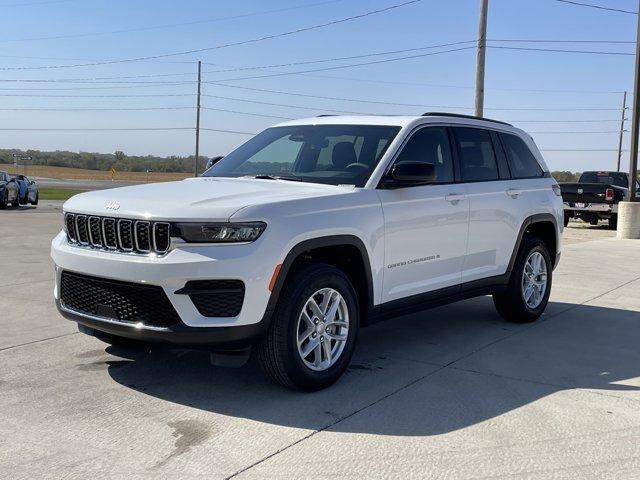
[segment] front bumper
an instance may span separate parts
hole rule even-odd
[[[56,305],[59,311],[64,317],[90,329],[117,336],[146,342],[161,343],[196,348],[205,348],[219,350],[239,350],[250,346],[257,342],[264,334],[268,326],[268,318],[264,318],[256,324],[230,327],[190,327],[184,324],[180,324],[164,329],[138,327],[134,325],[103,318],[76,313],[63,307],[57,298]]]
[[[95,249],[79,248],[68,243],[62,231],[52,242],[51,254],[56,267],[56,283],[54,295],[58,308],[62,315],[83,325],[100,331],[130,338],[187,345],[211,345],[230,348],[250,343],[265,330],[269,315],[267,307],[270,296],[268,285],[277,259],[264,258],[270,256],[261,251],[256,254],[260,241],[243,245],[180,246],[161,257],[111,252]],[[62,270],[108,279],[158,286],[162,288],[181,320],[180,324],[167,328],[161,328],[129,323],[90,315],[68,309],[60,301],[60,284]],[[234,317],[206,317],[201,315],[189,296],[174,293],[184,288],[186,283],[192,280],[241,280],[245,286],[244,300],[239,314]]]

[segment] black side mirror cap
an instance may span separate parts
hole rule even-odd
[[[425,185],[435,183],[437,176],[435,165],[431,163],[411,161],[403,161],[394,165],[389,175],[382,182],[383,186],[387,188],[397,188],[410,186]]]

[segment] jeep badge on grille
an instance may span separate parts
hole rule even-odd
[[[117,202],[113,201],[106,204],[105,207],[108,210],[117,210],[120,208],[120,204]]]

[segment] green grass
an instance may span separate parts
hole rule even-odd
[[[53,188],[50,187],[46,188],[39,188],[39,198],[43,200],[66,200],[75,195],[84,192],[85,190],[62,188]]]

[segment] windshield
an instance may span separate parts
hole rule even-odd
[[[202,176],[213,177],[231,177],[254,176],[266,178],[281,178],[289,180],[337,185],[345,184],[363,187],[382,156],[401,128],[393,126],[347,125],[299,125],[269,128],[251,139],[206,171]]]
[[[580,178],[579,182],[584,183],[597,183],[613,185],[621,187],[628,188],[627,174],[620,172],[584,172]]]

